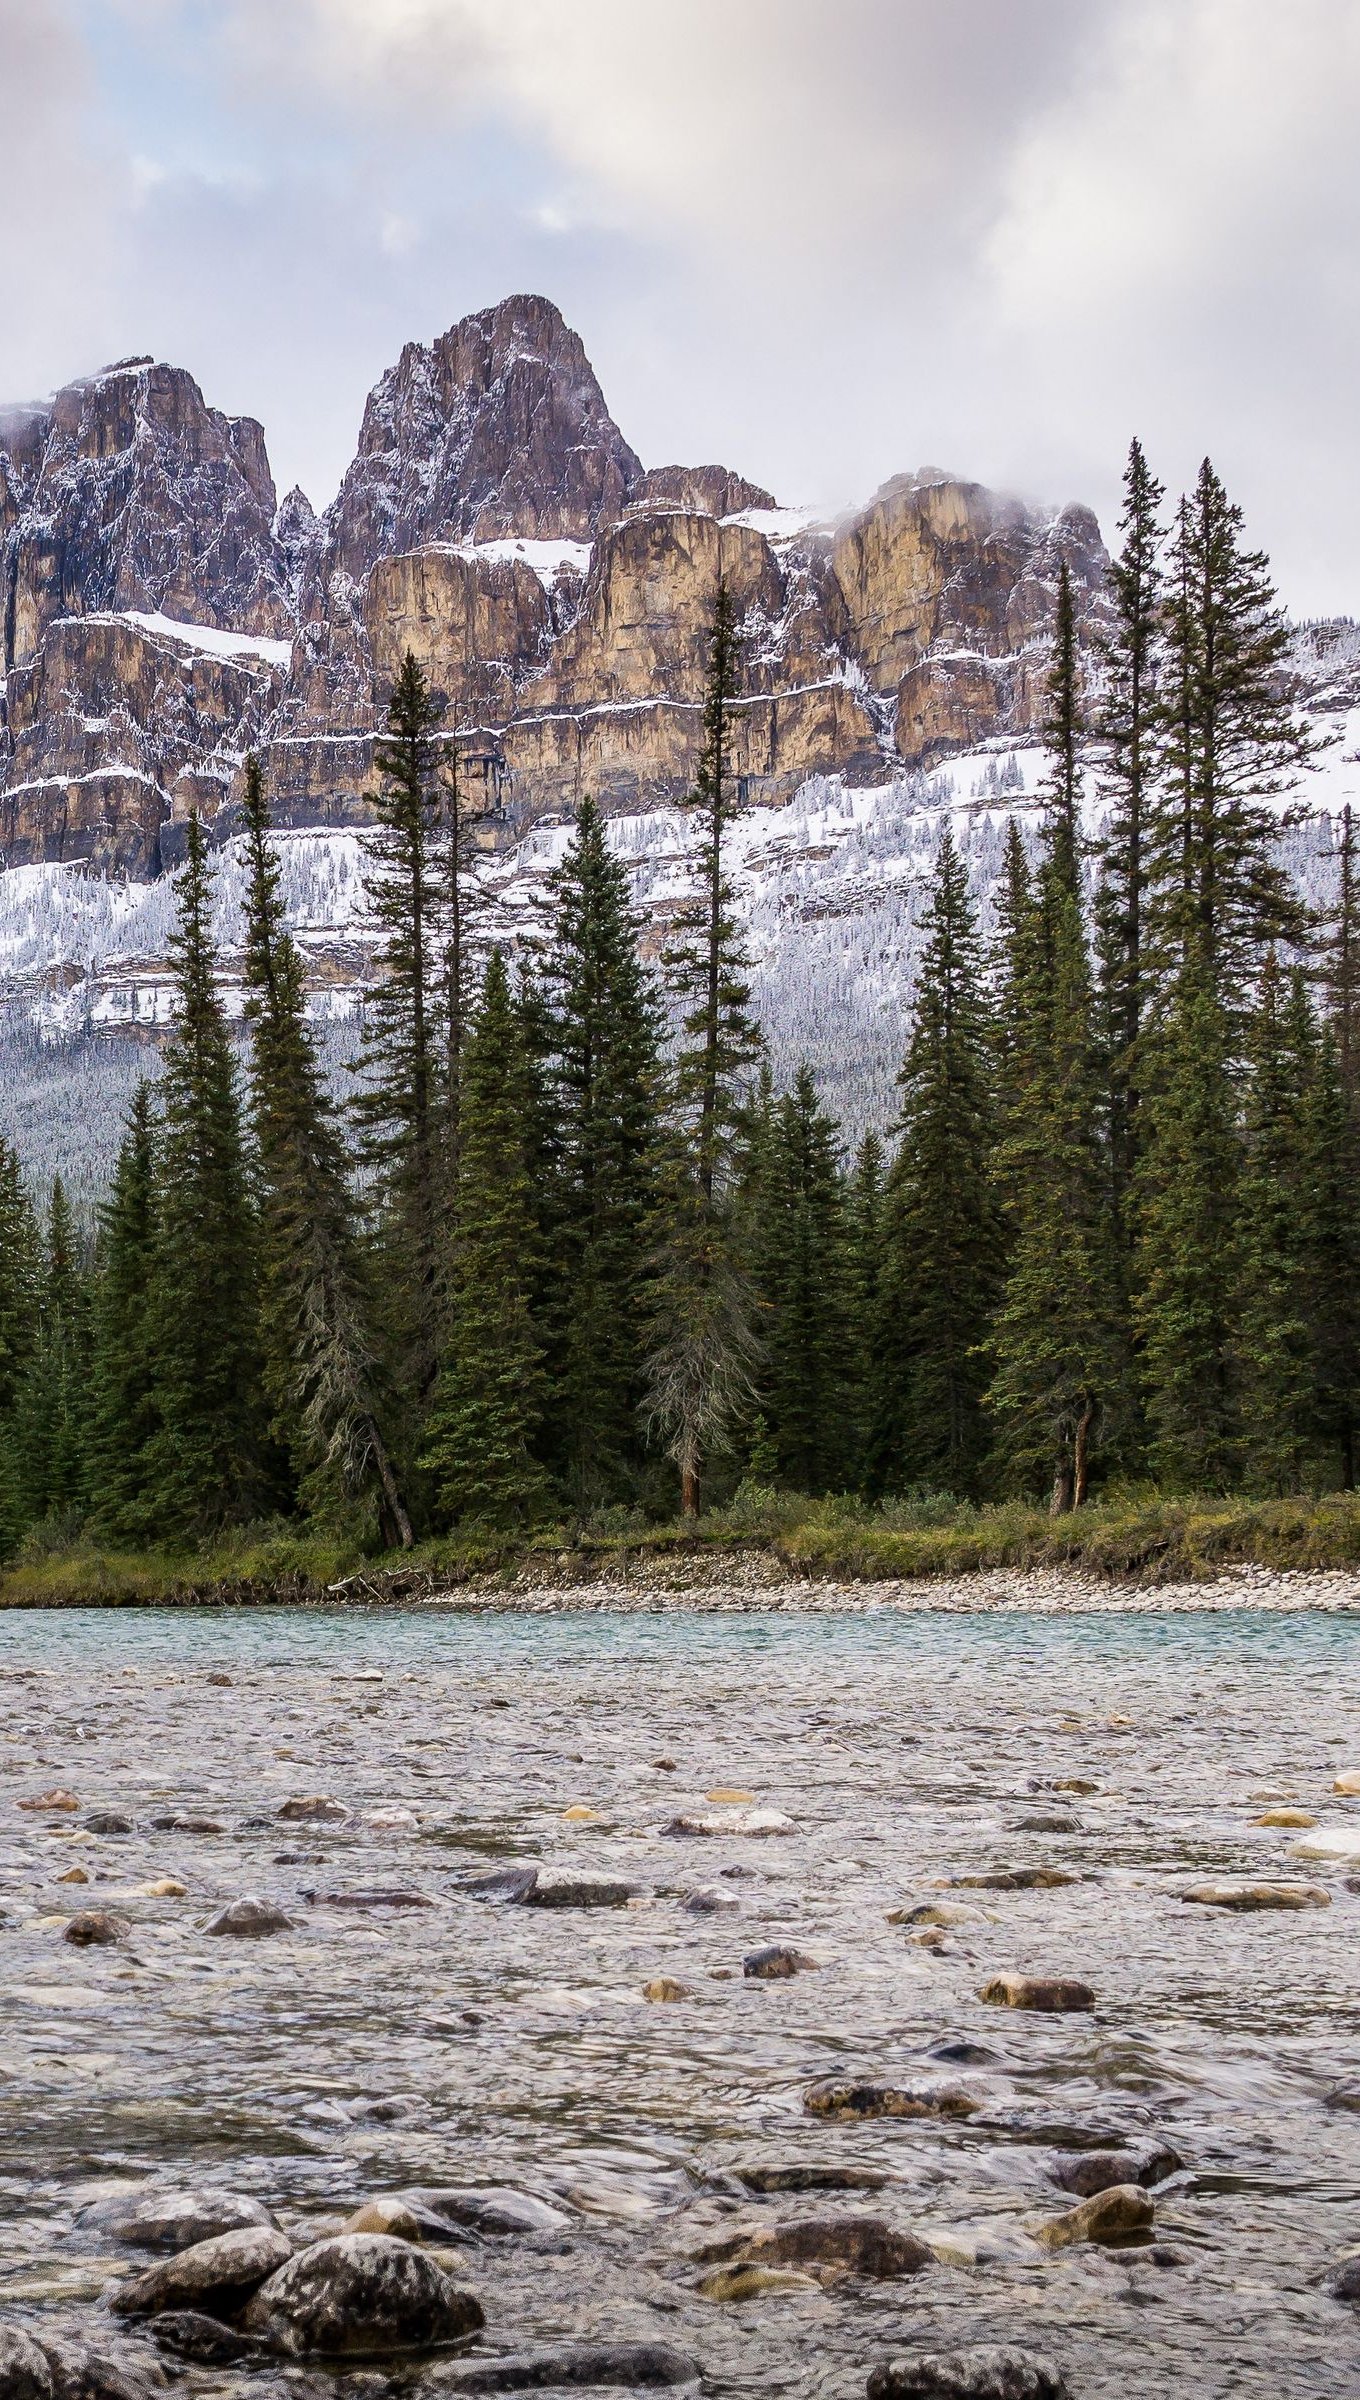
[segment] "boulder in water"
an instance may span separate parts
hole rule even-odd
[[[261,2202],[243,2195],[193,2189],[152,2191],[136,2194],[120,2194],[96,2203],[83,2214],[82,2222],[131,2247],[175,2252],[248,2227],[273,2227],[274,2219]]]
[[[195,2310],[210,2316],[231,2316],[253,2292],[291,2258],[294,2247],[286,2236],[272,2227],[248,2226],[204,2241],[177,2252],[119,2287],[109,2303],[119,2315],[153,2316],[169,2310]]]
[[[868,2400],[1072,2400],[1062,2373],[1047,2360],[1007,2347],[982,2346],[927,2353],[885,2361],[870,2373],[867,2388]]]
[[[1075,1978],[1057,1977],[1036,1977],[1007,1973],[992,1978],[980,1991],[979,1998],[985,2003],[1017,2010],[1051,2013],[1086,2011],[1095,2007],[1095,1994],[1091,1986]]]
[[[324,2240],[296,2254],[255,2293],[242,2318],[243,2329],[283,2356],[371,2356],[428,2349],[456,2342],[484,2326],[484,2311],[475,2296],[457,2286],[426,2250],[391,2236],[351,2233]]]

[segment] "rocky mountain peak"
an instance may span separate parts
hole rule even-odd
[[[552,302],[521,294],[465,318],[430,345],[408,344],[368,397],[357,454],[328,517],[332,560],[357,583],[377,558],[441,542],[486,541],[505,538],[591,540],[599,523],[614,519],[643,474],[640,462],[614,422],[582,344]]]
[[[693,468],[671,465],[646,470],[630,495],[629,506],[632,511],[670,507],[686,512],[711,515],[720,519],[754,509],[773,510],[777,504],[772,494],[726,467],[712,464]]]
[[[47,626],[65,616],[137,609],[230,630],[280,637],[291,630],[292,612],[271,534],[276,499],[261,426],[251,417],[232,418],[208,406],[196,381],[184,370],[152,360],[135,358],[64,388],[44,411],[24,412],[5,421],[18,429],[16,490],[3,560],[7,667],[33,657]]]

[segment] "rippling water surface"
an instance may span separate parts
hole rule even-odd
[[[472,2246],[456,2264],[486,2305],[488,2347],[604,2335],[668,2341],[700,2360],[713,2391],[854,2395],[878,2357],[919,2344],[1005,2339],[1053,2356],[1080,2400],[1108,2394],[1338,2396],[1360,2390],[1360,2321],[1319,2280],[1360,2238],[1360,2116],[1326,2097],[1360,2062],[1360,1902],[1345,1861],[1292,1857],[1299,1835],[1252,1822],[1274,1801],[1360,1833],[1360,1803],[1333,1795],[1336,1772],[1360,1766],[1360,1617],[474,1617],[427,1608],[409,1613],[58,1613],[0,1618],[0,2308],[21,2321],[91,2334],[117,2257],[81,2212],[120,2186],[213,2184],[266,2199],[289,2231],[331,2230],[368,2196],[418,2185],[513,2186],[562,2209],[556,2233]],[[704,2247],[744,2226],[869,2207],[934,2245],[940,2265],[911,2281],[809,2280],[735,2304],[702,2295]],[[1153,2133],[1171,2142],[1185,2170],[1158,2191],[1155,2234],[1128,2248],[1045,2251],[1035,2229],[1072,2204],[1048,2174],[1053,2153]],[[824,2123],[802,2107],[814,2079],[852,2067],[884,2079],[964,2082],[981,2105],[967,2121]],[[633,1886],[627,1907],[576,1911],[494,1906],[465,1895],[469,1875],[519,1861]],[[1231,1915],[1184,1904],[1186,1883],[1244,1875],[1323,1884],[1332,1906],[1295,1914]],[[1016,2015],[979,2002],[988,1976],[1006,1970],[1081,1976],[1099,1996],[1091,2016]],[[880,2193],[752,2198],[742,2168],[811,2165],[881,2170]],[[204,1938],[211,1911],[248,1891],[281,1903],[295,1929],[261,1942]],[[887,1913],[944,1895],[976,1913],[930,1951]],[[1043,1864],[1079,1873],[1060,1889],[940,1891],[948,1878]],[[69,1912],[97,1904],[132,1920],[125,1945],[78,1951],[60,1938]],[[789,1942],[822,1963],[789,1981],[744,1980],[745,1954]],[[351,1813],[336,1826],[279,1822],[290,1795],[330,1793]],[[138,1828],[123,1838],[85,1833],[85,1812],[122,1807]],[[34,1816],[16,1803],[60,1784],[82,1813]],[[189,2369],[189,2390],[249,2389],[246,2373]],[[692,1987],[680,2003],[648,2003],[642,1987],[663,1974]],[[222,1831],[153,1831],[150,1819],[179,1812]],[[793,1821],[773,1834],[738,1830],[753,1808]],[[342,1904],[393,1891],[425,1897],[428,1907]],[[710,1834],[662,1832],[678,1816],[713,1822]],[[161,1877],[184,1883],[184,1898],[138,1892]],[[1021,1829],[1065,1809],[1070,1831]]]

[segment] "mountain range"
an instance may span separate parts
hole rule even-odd
[[[737,860],[776,1034],[860,1085],[858,1114],[887,1088],[899,1043],[917,899],[940,809],[955,809],[984,895],[1007,811],[1035,799],[1035,743],[1061,562],[1068,564],[1083,641],[1101,629],[1109,558],[1089,508],[1038,508],[933,468],[893,477],[862,506],[833,518],[791,507],[728,466],[644,466],[614,420],[581,342],[549,300],[521,295],[467,318],[429,345],[410,343],[367,398],[354,459],[323,515],[297,489],[278,502],[261,424],[213,409],[188,371],[147,358],[124,360],[34,406],[0,409],[0,996],[10,999],[9,1090],[24,1128],[90,1113],[50,1040],[103,1042],[95,1080],[112,1107],[126,1078],[108,1046],[152,1037],[163,1022],[166,887],[194,810],[222,857],[221,934],[231,957],[233,844],[245,754],[260,755],[320,1001],[342,1016],[365,982],[361,842],[377,731],[400,659],[413,650],[444,703],[444,733],[481,808],[486,874],[507,928],[523,920],[584,793],[604,805],[643,907],[662,920],[685,871],[682,802],[697,761],[708,630],[720,577],[732,590],[743,636],[731,755],[749,816]],[[1314,811],[1347,796],[1360,706],[1360,643],[1351,624],[1299,629],[1293,658],[1300,694],[1342,732]]]

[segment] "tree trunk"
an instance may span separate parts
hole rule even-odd
[[[700,1479],[697,1465],[685,1464],[681,1470],[681,1516],[686,1519],[697,1519],[700,1511]]]
[[[1074,1483],[1074,1472],[1071,1460],[1065,1454],[1056,1465],[1049,1515],[1056,1517],[1070,1513],[1073,1507]]]
[[[1075,1437],[1072,1506],[1079,1509],[1086,1503],[1088,1489],[1088,1467],[1089,1437],[1095,1414],[1095,1403],[1088,1400],[1079,1423]]]
[[[388,1513],[395,1528],[400,1546],[403,1550],[412,1548],[414,1541],[413,1529],[399,1490],[389,1454],[377,1425],[370,1420],[369,1431],[374,1462],[377,1468]]]

